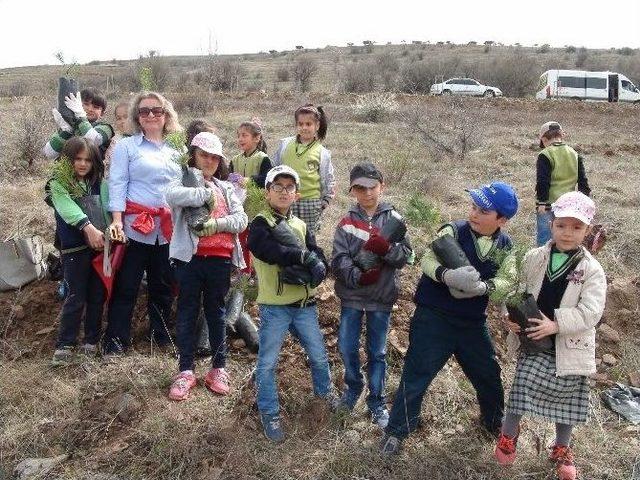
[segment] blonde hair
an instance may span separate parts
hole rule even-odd
[[[139,122],[138,116],[138,111],[139,105],[143,99],[153,98],[159,101],[162,107],[165,111],[165,122],[163,130],[163,135],[184,130],[179,123],[177,114],[170,101],[159,93],[151,91],[142,91],[135,96],[131,101],[129,105],[129,115],[127,120],[128,130],[134,135],[142,132],[142,128]]]

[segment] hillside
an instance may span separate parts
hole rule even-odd
[[[279,379],[287,442],[274,448],[261,435],[249,376],[256,358],[232,339],[229,364],[233,391],[228,398],[213,397],[200,386],[190,401],[173,405],[165,396],[176,367],[172,349],[160,352],[145,340],[142,301],[137,306],[134,353],[111,364],[95,358],[61,371],[49,368],[60,306],[54,299],[55,283],[44,280],[18,292],[0,293],[0,479],[8,477],[17,463],[26,458],[65,455],[46,478],[107,480],[155,478],[160,479],[465,479],[553,479],[553,467],[545,459],[547,445],[553,438],[552,427],[532,418],[525,421],[519,445],[519,460],[510,471],[502,471],[492,460],[493,445],[478,428],[476,400],[471,387],[454,360],[441,372],[424,400],[421,429],[407,441],[404,454],[387,462],[376,454],[380,433],[369,424],[361,401],[353,418],[335,418],[311,396],[309,373],[302,350],[288,339],[281,358]],[[336,91],[343,67],[373,61],[378,55],[392,52],[404,66],[436,58],[459,58],[462,64],[484,64],[486,58],[505,63],[511,47],[458,46],[438,45],[375,46],[372,53],[352,53],[349,47],[303,53],[316,58],[320,67],[308,93],[295,92],[291,80],[278,82],[277,69],[302,53],[292,52],[226,58],[246,68],[241,87],[230,93],[203,92],[205,87],[191,83],[205,58],[160,58],[170,65],[171,80],[163,90],[177,106],[182,124],[201,116],[217,125],[227,153],[235,154],[235,128],[242,121],[257,115],[264,120],[269,146],[292,131],[294,107],[308,100],[324,105],[331,121],[326,144],[332,152],[338,180],[338,196],[326,214],[318,242],[330,252],[333,229],[350,202],[347,192],[348,172],[352,164],[365,158],[377,163],[387,176],[387,198],[405,213],[411,196],[417,195],[427,206],[423,220],[409,225],[412,238],[419,258],[438,224],[467,214],[467,188],[499,178],[514,183],[521,198],[521,211],[507,228],[517,242],[532,246],[534,235],[534,181],[537,128],[550,118],[561,122],[569,134],[569,142],[585,155],[587,171],[599,212],[596,220],[608,226],[609,239],[599,257],[609,278],[608,305],[602,322],[619,335],[598,334],[599,377],[593,380],[591,423],[576,429],[575,452],[584,479],[629,480],[640,450],[640,428],[624,422],[602,405],[597,394],[613,381],[629,382],[640,369],[640,337],[637,318],[640,311],[640,225],[638,180],[640,173],[640,148],[636,142],[640,112],[637,106],[566,101],[536,102],[530,99],[448,99],[400,94],[391,99],[384,122],[364,122],[354,106],[363,97]],[[54,127],[49,115],[60,67],[36,67],[0,71],[0,92],[18,83],[29,85],[24,96],[0,98],[0,226],[6,239],[14,234],[38,233],[51,243],[53,216],[41,198],[48,167],[35,154],[32,163],[25,155],[42,145]],[[411,298],[420,271],[416,265],[402,272],[402,291],[390,334],[388,393],[392,395],[398,384],[413,306]],[[119,83],[137,61],[79,67],[82,84],[104,87],[108,76],[110,105],[127,95]],[[329,280],[321,291],[321,323],[331,357],[334,382],[340,386],[342,370],[336,347],[339,305]],[[505,334],[492,312],[491,324],[508,392],[515,367],[504,347]],[[558,51],[538,53],[532,48],[522,50],[541,67],[577,54]],[[589,58],[615,63],[637,57],[608,52],[589,52]],[[245,91],[253,80],[261,83],[264,91]],[[614,365],[601,361],[606,353],[614,357]],[[197,364],[200,376],[207,366],[204,359]],[[424,51],[422,60],[412,57]]]

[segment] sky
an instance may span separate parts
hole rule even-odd
[[[131,59],[155,49],[162,55],[186,55],[246,53],[272,50],[291,50],[297,45],[314,48],[373,40],[378,44],[420,41],[482,42],[490,40],[507,44],[566,46],[571,45],[592,48],[628,47],[640,48],[640,0],[614,2],[611,14],[604,9],[610,4],[591,0],[541,0],[537,2],[512,0],[452,0],[439,2],[396,0],[386,2],[351,0],[296,1],[240,0],[233,1],[159,0],[102,0],[98,1],[0,0],[0,68],[58,63],[54,52],[62,51],[66,59],[84,63],[94,60]]]

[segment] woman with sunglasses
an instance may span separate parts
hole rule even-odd
[[[131,101],[128,119],[132,136],[122,139],[116,146],[113,152],[108,182],[109,190],[109,209],[113,218],[110,230],[115,238],[128,237],[128,244],[123,261],[114,283],[114,291],[108,314],[108,325],[104,340],[104,352],[108,354],[123,353],[129,347],[132,315],[143,274],[147,273],[148,291],[148,315],[150,323],[150,340],[160,346],[170,344],[168,324],[172,301],[173,276],[169,261],[169,243],[172,233],[171,213],[165,198],[165,189],[172,180],[181,176],[181,170],[175,158],[179,153],[164,140],[167,134],[182,130],[172,104],[157,92],[141,92]]]

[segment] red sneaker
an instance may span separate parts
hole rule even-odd
[[[206,375],[204,379],[205,384],[208,389],[213,392],[220,395],[227,395],[230,389],[229,380],[229,376],[224,368],[212,368]]]
[[[194,374],[190,373],[181,373],[177,375],[172,384],[169,391],[169,400],[180,401],[187,399],[190,393],[191,389],[197,385],[197,380]]]
[[[494,453],[494,455],[499,464],[503,466],[510,466],[515,462],[516,454],[516,447],[518,436],[513,437],[500,433]]]
[[[575,480],[577,477],[577,470],[573,462],[574,458],[572,450],[567,446],[560,445],[558,446],[553,446],[549,459],[556,463],[556,471],[559,480]]]

